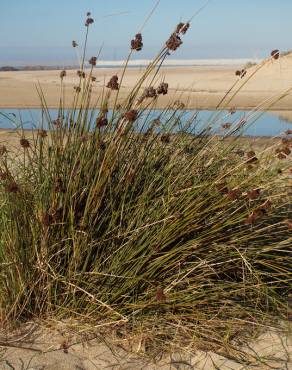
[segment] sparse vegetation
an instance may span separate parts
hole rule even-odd
[[[96,57],[89,58],[90,69],[85,69],[86,43],[78,74],[79,78],[72,109],[65,110],[63,91],[66,80],[66,71],[61,71],[61,93],[58,117],[51,117],[42,88],[38,88],[43,115],[41,126],[30,135],[20,128],[19,151],[15,153],[4,147],[0,148],[0,313],[2,324],[18,323],[36,318],[78,319],[80,324],[109,326],[123,335],[143,331],[145,344],[156,353],[173,347],[210,350],[227,353],[244,361],[250,360],[241,353],[240,344],[251,337],[265,325],[279,328],[292,315],[287,303],[291,287],[292,268],[291,251],[291,192],[289,188],[289,162],[291,139],[289,132],[276,147],[258,151],[241,145],[240,136],[248,122],[241,121],[222,126],[222,136],[215,135],[220,110],[198,131],[196,115],[187,119],[180,101],[173,102],[153,119],[152,111],[160,94],[167,94],[167,81],[158,81],[159,67],[170,51],[179,48],[190,23],[182,23],[176,29],[122,104],[116,104],[128,63],[122,72],[108,81],[101,97],[101,110],[88,110],[93,100],[92,87],[95,82],[94,68],[98,61]],[[132,41],[129,56],[143,47],[142,34],[137,34]],[[240,84],[246,83],[250,77],[239,79],[231,94],[240,90]],[[86,23],[86,40],[93,20],[89,13]],[[229,93],[220,103],[221,110],[231,101]],[[112,111],[107,110],[109,98],[116,102]]]

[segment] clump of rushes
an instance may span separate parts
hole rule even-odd
[[[287,300],[292,288],[291,229],[291,190],[289,186],[289,160],[278,160],[275,154],[288,158],[291,143],[287,135],[279,145],[280,152],[275,153],[275,147],[262,150],[238,136],[232,136],[229,123],[224,123],[224,136],[218,137],[208,121],[198,129],[197,115],[188,116],[181,101],[176,100],[159,113],[137,105],[137,97],[145,96],[150,107],[169,91],[167,82],[152,86],[164,58],[182,44],[181,36],[189,29],[189,23],[180,23],[157,56],[141,74],[134,88],[109,109],[113,90],[121,90],[117,75],[111,77],[99,99],[101,110],[91,110],[93,76],[90,71],[84,75],[84,63],[80,63],[80,85],[76,85],[72,109],[65,111],[61,104],[55,118],[48,109],[41,90],[42,126],[26,138],[22,129],[16,155],[12,155],[14,148],[0,147],[0,314],[3,323],[29,321],[33,318],[67,320],[92,327],[111,327],[113,333],[119,328],[133,337],[144,332],[159,351],[185,347],[191,350],[206,349],[230,356],[262,368],[263,363],[242,350],[241,343],[250,339],[265,325],[277,328],[287,319]],[[142,49],[142,36],[137,34],[131,45],[133,51]],[[87,13],[86,38],[93,20]],[[242,118],[237,124],[243,129],[248,121]],[[89,62],[93,67],[98,61],[94,56]]]

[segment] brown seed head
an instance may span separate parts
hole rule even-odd
[[[166,95],[168,92],[168,83],[163,82],[158,86],[157,90],[157,94],[159,94]]]
[[[134,122],[137,118],[138,114],[138,111],[136,110],[131,110],[129,111],[125,113],[124,113],[123,117],[130,122]]]
[[[97,61],[97,57],[94,56],[90,58],[89,63],[90,65],[95,66],[96,66]]]
[[[113,75],[107,84],[106,87],[111,89],[112,90],[118,90],[119,88],[118,77],[119,76],[115,75],[114,76]]]
[[[5,187],[5,191],[8,193],[15,193],[19,192],[19,188],[17,184],[15,182],[11,182]]]
[[[182,42],[183,43],[180,37],[175,33],[173,33],[166,42],[166,47],[170,50],[174,51],[181,46]]]
[[[283,160],[281,159],[286,159],[286,155],[281,152],[277,155],[277,156],[278,159]]]
[[[254,189],[252,190],[247,192],[247,198],[252,200],[257,199],[260,195],[260,189]]]
[[[222,129],[226,130],[230,128],[232,125],[232,123],[227,122],[229,123],[225,123],[221,125]]]
[[[145,89],[143,93],[143,97],[148,98],[155,98],[157,95],[156,91],[153,87],[149,87]]]
[[[238,188],[230,190],[227,194],[227,198],[233,201],[239,199],[241,195],[241,191]]]
[[[108,119],[104,117],[100,116],[102,117],[98,117],[96,120],[96,126],[98,127],[102,127],[107,126],[108,122]]]
[[[136,34],[134,39],[132,40],[131,41],[131,48],[132,50],[141,51],[143,46],[142,37],[141,33],[137,33],[139,34]]]
[[[162,288],[157,288],[156,295],[156,300],[159,302],[165,302],[166,298],[166,297]]]
[[[254,151],[249,151],[248,153],[247,151],[247,155],[246,153],[248,159],[247,162],[249,163],[253,163],[258,161],[258,160]]]
[[[89,17],[86,19],[85,26],[88,27],[89,27],[89,25],[94,23],[94,19]]]
[[[190,23],[186,22],[188,23],[182,23],[182,22],[178,24],[176,28],[175,33],[180,34],[178,33],[185,34],[186,34],[186,33],[188,30],[190,26]]]
[[[81,91],[81,87],[79,86],[74,86],[74,90],[78,93]]]
[[[276,49],[271,52],[271,57],[276,60],[279,59],[280,55],[280,53],[278,49]]]
[[[64,70],[63,69],[60,73],[60,78],[63,79],[66,75],[66,71]]]
[[[78,46],[77,42],[73,40],[72,43],[72,47],[74,48]]]
[[[78,70],[77,69],[77,73],[78,77],[83,78],[87,77],[86,76],[84,71]]]
[[[92,76],[91,79],[92,82],[95,82],[96,81],[96,77],[94,76]]]
[[[38,132],[38,136],[42,138],[44,138],[48,136],[47,133],[47,131],[45,130],[41,130],[39,131]]]
[[[167,144],[169,144],[171,140],[170,134],[168,133],[166,134],[162,134],[161,137],[161,142]]]
[[[288,156],[290,153],[291,155],[291,150],[287,147],[283,147],[281,150],[282,153]]]
[[[20,141],[20,145],[24,148],[26,149],[30,147],[30,144],[28,140],[24,138],[21,138]]]

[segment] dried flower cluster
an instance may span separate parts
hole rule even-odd
[[[138,115],[138,111],[136,110],[131,110],[123,114],[123,116],[126,120],[130,122],[134,122],[137,119]]]
[[[78,77],[83,78],[87,77],[86,76],[85,72],[80,70],[77,70],[77,73]]]
[[[118,77],[119,76],[115,75],[114,76],[113,75],[107,84],[106,87],[111,89],[112,90],[118,90],[119,88]]]
[[[241,78],[245,77],[245,76],[247,72],[245,69],[241,69],[243,70],[237,70],[235,73],[235,75],[240,77]]]
[[[158,86],[157,90],[157,94],[159,94],[166,95],[168,92],[168,83],[163,82]]]
[[[102,115],[103,116],[97,117],[96,122],[96,126],[101,128],[102,127],[107,126],[108,122],[108,119]]]
[[[92,24],[94,23],[94,19],[89,17],[86,19],[85,26],[88,27]]]
[[[97,57],[94,56],[90,58],[89,63],[90,65],[95,66],[96,66],[97,61]]]
[[[166,47],[170,50],[174,51],[178,49],[182,43],[183,43],[181,39],[177,33],[173,33],[166,42]]]
[[[257,159],[256,155],[254,151],[250,151],[246,153],[247,157],[247,163],[254,163],[258,161],[258,157]]]
[[[276,49],[271,52],[271,57],[276,60],[279,59],[280,55],[280,53],[278,49]]]
[[[63,69],[60,73],[60,78],[63,79],[66,75],[66,71],[64,70]]]
[[[39,130],[38,132],[38,136],[42,138],[44,138],[48,136],[47,133],[47,131],[45,130]]]
[[[190,23],[189,22],[185,23],[181,23],[183,22],[180,23],[177,25],[175,33],[180,34],[178,33],[185,34],[186,34],[186,33],[188,30],[190,26]]]
[[[131,41],[131,48],[132,50],[141,51],[143,46],[142,37],[141,33],[138,33],[134,36],[136,37],[132,40]]]
[[[24,138],[21,138],[20,141],[21,148],[22,146],[25,150],[26,149],[30,147],[30,144],[28,140]]]

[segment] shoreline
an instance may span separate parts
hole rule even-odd
[[[223,96],[236,84],[225,103],[221,105],[221,109],[250,110],[256,109],[266,111],[287,111],[292,110],[291,98],[292,92],[292,54],[275,61],[271,61],[257,72],[258,65],[248,68],[245,79],[236,78],[235,71],[240,67],[219,65],[213,66],[162,66],[153,84],[151,77],[142,84],[141,92],[150,85],[156,87],[163,81],[168,83],[169,87],[168,94],[160,97],[153,104],[153,108],[164,109],[177,100],[183,103],[187,109],[210,110],[216,109]],[[59,108],[60,86],[60,70],[34,70],[32,71],[9,71],[0,73],[0,109],[40,109],[40,99],[36,90],[37,86],[41,87],[45,97],[47,107],[51,109]],[[106,84],[113,75],[117,75],[120,81],[122,72],[121,67],[101,67],[94,69],[93,75],[96,79],[92,87],[92,103],[90,107],[99,107],[98,98],[103,94]],[[131,67],[126,71],[119,94],[118,103],[122,103],[126,98],[142,75],[145,67]],[[80,82],[76,70],[68,70],[64,80],[65,108],[71,108],[75,91],[74,87]],[[109,102],[109,109],[113,106],[116,94],[112,92]]]

